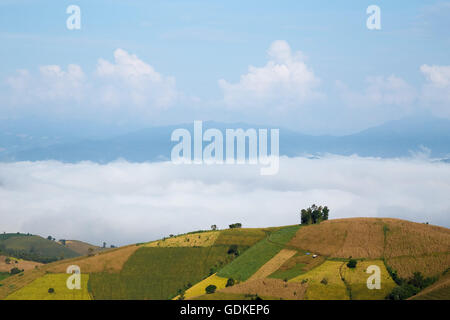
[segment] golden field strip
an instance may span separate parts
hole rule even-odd
[[[47,274],[42,277],[38,278],[28,285],[16,291],[5,299],[8,300],[91,300],[87,287],[89,275],[81,274],[81,289],[68,290],[66,283],[69,276],[69,274]],[[48,293],[49,288],[54,288],[54,293]]]
[[[220,277],[215,274],[214,274],[196,284],[187,290],[186,291],[184,295],[186,299],[187,299],[203,295],[206,293],[205,289],[210,285],[215,285],[218,291],[219,290],[225,288],[228,279]],[[178,295],[175,299],[174,300],[178,299]]]
[[[178,236],[173,237],[148,243],[144,246],[153,247],[207,247],[213,245],[217,239],[221,231],[212,231],[208,232],[204,232],[184,235]]]
[[[283,264],[297,253],[297,251],[295,250],[283,249],[271,259],[252,275],[248,280],[249,281],[258,279],[262,279],[266,278],[273,273],[279,269]]]

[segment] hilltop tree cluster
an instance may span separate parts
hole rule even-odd
[[[301,224],[316,224],[321,222],[322,221],[328,220],[329,215],[329,211],[330,211],[327,206],[321,207],[323,206],[316,206],[314,203],[312,206],[306,209],[302,209],[301,212]]]

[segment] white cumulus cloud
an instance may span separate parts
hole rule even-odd
[[[450,115],[450,66],[442,66],[436,65],[430,66],[425,64],[420,67],[420,69],[427,81],[422,88],[421,101],[424,105],[434,111],[437,115],[449,117]]]
[[[116,49],[114,53],[114,62],[99,58],[95,71],[86,73],[79,65],[69,64],[65,69],[58,65],[46,65],[38,67],[38,72],[32,72],[25,69],[20,70],[5,80],[8,87],[7,95],[12,106],[27,112],[29,107],[34,108],[38,107],[41,111],[77,113],[77,114],[101,112],[111,113],[112,110],[125,111],[130,114],[148,115],[155,111],[168,108],[174,106],[179,96],[174,78],[157,72],[151,65],[122,49]]]
[[[219,85],[223,92],[225,102],[227,106],[234,108],[249,107],[254,108],[271,107],[275,108],[280,107],[297,107],[308,101],[321,97],[321,95],[317,90],[320,80],[309,67],[305,64],[303,55],[299,52],[293,52],[286,41],[279,40],[273,42],[268,51],[269,60],[265,66],[261,67],[249,66],[248,73],[241,76],[239,82],[235,83],[231,83],[223,79],[219,79]]]
[[[136,105],[163,108],[173,105],[177,97],[177,93],[175,81],[174,77],[166,77],[159,73],[150,65],[139,59],[136,55],[130,54],[121,48],[114,51],[114,63],[100,58],[96,69],[96,73],[104,82],[101,87],[101,98],[104,103],[121,104],[126,104],[131,102]]]
[[[86,93],[87,88],[86,83],[86,77],[81,67],[75,64],[69,64],[66,70],[57,65],[47,65],[39,67],[39,71],[37,75],[33,75],[27,70],[18,70],[15,75],[9,77],[5,80],[11,89],[11,96],[14,102],[19,103],[35,103],[37,99],[40,102],[57,102],[73,100],[81,100]]]

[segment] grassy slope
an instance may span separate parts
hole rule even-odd
[[[5,279],[9,277],[10,276],[9,272],[0,272],[0,282]]]
[[[217,245],[230,245],[234,244],[238,245],[242,247],[250,247],[266,237],[271,233],[279,229],[280,228],[240,228],[236,229],[230,229],[222,230],[214,244]]]
[[[235,260],[233,262],[226,266],[218,272],[218,276],[226,278],[232,278],[240,281],[244,281],[248,279],[260,268],[268,261],[275,256],[294,235],[300,227],[298,226],[290,226],[278,230],[272,233],[267,237],[251,247]]]
[[[89,249],[92,248],[94,253],[99,251],[103,249],[102,248],[82,241],[76,240],[66,240],[66,242],[65,247],[75,252],[80,255],[86,255],[89,253]]]
[[[410,299],[413,300],[450,300],[450,269],[441,276],[441,277],[438,281],[418,294]]]

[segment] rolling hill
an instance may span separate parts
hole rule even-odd
[[[66,247],[55,241],[42,238],[42,237],[35,235],[16,233],[7,233],[3,234],[0,234],[0,252],[2,252],[6,255],[12,256],[16,258],[21,258],[38,262],[49,262],[57,260],[75,257],[79,256],[80,254]]]
[[[80,255],[88,255],[89,253],[92,248],[92,252],[96,252],[104,249],[102,248],[82,241],[76,240],[65,240],[63,241],[58,241],[58,244],[59,243],[65,247],[75,252]]]
[[[0,281],[0,299],[220,299],[253,299],[257,297],[265,299],[336,299],[340,300],[385,299],[390,292],[406,282],[417,272],[436,281],[412,299],[439,299],[449,297],[448,272],[450,265],[450,230],[446,228],[388,218],[351,218],[325,221],[316,225],[245,229],[247,228],[195,232],[150,242],[127,246],[98,252],[93,255],[62,260],[40,266]],[[71,265],[80,266],[83,288],[79,293],[68,292],[60,282],[67,279],[66,268]],[[380,270],[381,289],[368,290],[366,283],[368,276],[367,269],[376,267]],[[346,266],[351,256],[357,263],[355,269]],[[57,293],[47,293],[50,287],[55,289]]]

